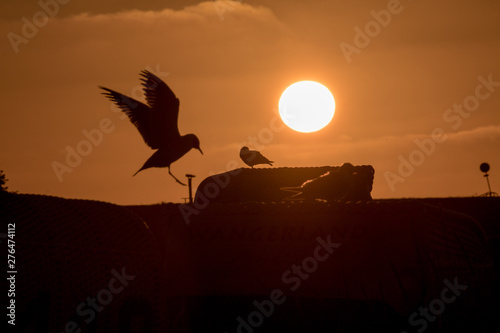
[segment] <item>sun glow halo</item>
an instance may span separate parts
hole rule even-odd
[[[325,127],[332,120],[335,110],[335,101],[333,96],[327,88],[319,83],[312,81],[301,81],[291,85],[283,92],[279,101],[279,111],[281,118],[286,125],[296,131],[307,133],[317,131]]]

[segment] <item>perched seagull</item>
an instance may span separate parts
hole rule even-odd
[[[129,97],[107,88],[100,86],[100,88],[105,91],[103,94],[116,104],[129,118],[131,122],[135,125],[148,146],[156,151],[133,176],[145,169],[153,167],[167,167],[171,176],[181,185],[186,185],[178,180],[170,171],[170,165],[179,159],[193,148],[198,150],[203,154],[201,149],[199,140],[194,134],[180,135],[178,128],[179,100],[168,86],[160,79],[149,71],[143,70],[140,74],[147,105]]]
[[[257,151],[251,150],[250,151],[248,147],[245,146],[241,148],[240,153],[240,158],[249,166],[253,168],[255,165],[262,164],[268,164],[272,166],[272,163],[274,163],[274,161],[270,161],[259,152]]]

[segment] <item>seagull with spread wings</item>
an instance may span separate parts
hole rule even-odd
[[[147,105],[134,99],[107,88],[100,86],[101,89],[104,90],[103,94],[116,104],[129,118],[139,131],[145,142],[151,148],[157,150],[134,175],[145,169],[153,167],[167,167],[171,176],[181,185],[185,185],[176,178],[170,171],[170,165],[182,157],[193,148],[198,150],[203,154],[201,149],[199,140],[194,134],[180,135],[178,128],[179,100],[168,86],[160,79],[155,75],[145,69],[140,74]]]

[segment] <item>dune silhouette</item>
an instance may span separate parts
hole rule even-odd
[[[248,147],[245,146],[241,148],[240,153],[240,158],[249,166],[253,168],[256,165],[263,164],[267,164],[272,166],[273,161],[271,161],[262,155],[259,151],[251,150],[250,151]]]
[[[107,88],[100,86],[100,88],[105,91],[103,94],[116,104],[129,118],[139,131],[145,142],[151,149],[158,149],[133,176],[142,170],[154,167],[167,167],[170,175],[180,184],[186,186],[171,173],[170,165],[179,159],[192,149],[197,149],[203,154],[201,149],[199,140],[194,134],[180,135],[178,127],[179,100],[172,91],[160,78],[145,69],[140,74],[147,105],[132,98]]]

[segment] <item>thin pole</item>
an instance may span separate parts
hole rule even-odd
[[[193,178],[196,176],[191,174],[186,174],[186,176],[188,179],[189,195],[189,203],[191,204],[193,203],[192,190],[192,178]]]
[[[192,203],[193,203],[192,194],[192,178],[190,178],[188,179],[189,193],[189,202]]]
[[[489,177],[488,177],[489,175],[487,173],[483,176],[486,178],[489,191],[488,194],[488,196],[492,196],[492,193],[489,181]]]

